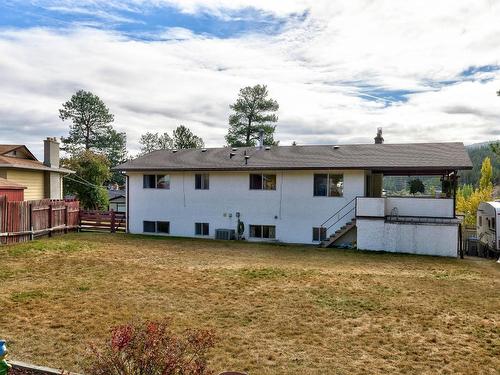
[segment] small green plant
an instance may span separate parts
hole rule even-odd
[[[410,194],[414,195],[418,193],[422,193],[422,195],[425,191],[425,186],[421,180],[417,178],[418,179],[413,179],[409,181],[408,182],[408,186]]]
[[[170,327],[170,320],[165,320],[158,322],[148,322],[141,324],[129,324],[117,327],[112,331],[111,340],[103,347],[91,345],[92,362],[87,368],[85,373],[96,375],[136,375],[140,374],[155,375],[203,375],[214,374],[207,366],[206,352],[215,344],[213,332],[208,330],[188,330],[181,335],[174,334]]]

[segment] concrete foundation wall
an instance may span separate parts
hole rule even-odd
[[[357,249],[366,250],[396,252],[453,257],[457,257],[458,239],[458,225],[452,225],[391,223],[381,219],[357,218]]]

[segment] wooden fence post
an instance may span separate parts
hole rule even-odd
[[[49,231],[48,236],[51,237],[52,237],[52,203],[49,203],[48,215],[48,228]]]
[[[33,217],[33,204],[31,203],[29,203],[29,227],[31,231],[30,236],[30,237],[31,242],[34,238],[34,234]]]
[[[111,233],[115,233],[116,229],[116,220],[115,211],[113,210],[111,210]]]
[[[65,216],[64,225],[65,223],[64,233],[66,234],[68,233],[69,217],[69,206],[67,202],[64,202],[65,208]]]

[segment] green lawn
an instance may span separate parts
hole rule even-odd
[[[153,237],[86,233],[74,234],[17,245],[0,247],[1,264],[0,271],[0,337],[9,340],[12,358],[77,371],[85,357],[88,343],[106,339],[112,326],[136,319],[156,319],[169,316],[179,330],[189,327],[214,329],[218,338],[216,346],[209,354],[213,370],[242,370],[254,374],[497,374],[500,367],[500,264],[485,260],[465,260],[302,247]]]

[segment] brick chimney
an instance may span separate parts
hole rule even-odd
[[[384,142],[384,138],[382,136],[382,128],[380,127],[378,128],[377,129],[377,136],[373,139],[375,140],[375,144],[383,144]]]
[[[55,137],[48,137],[44,142],[44,165],[54,168],[59,168],[60,154],[59,144]]]

